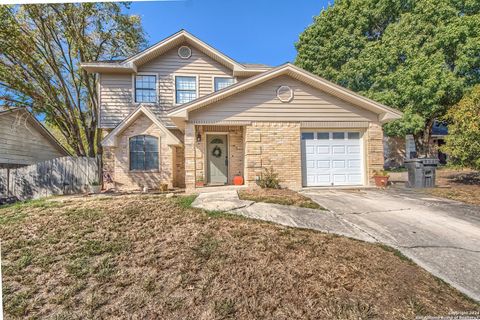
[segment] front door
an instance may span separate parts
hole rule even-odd
[[[228,175],[228,158],[227,151],[228,153],[227,135],[208,135],[207,144],[207,158],[208,164],[207,168],[208,172],[208,184],[226,184]]]

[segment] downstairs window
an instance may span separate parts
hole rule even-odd
[[[145,135],[137,135],[139,136],[134,136],[129,139],[130,171],[138,171],[159,170],[159,157],[158,138],[153,136]]]

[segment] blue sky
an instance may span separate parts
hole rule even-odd
[[[140,15],[150,44],[157,42],[183,28],[217,49],[239,62],[260,63],[272,65],[278,65],[288,61],[293,62],[296,55],[294,44],[298,39],[299,34],[313,21],[313,17],[319,14],[323,7],[329,5],[327,0],[298,0],[294,1],[278,0],[188,0],[184,1],[163,1],[133,2],[128,13]]]

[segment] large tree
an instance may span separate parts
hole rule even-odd
[[[314,23],[302,33],[296,45],[298,52],[296,64],[310,71],[371,98],[405,112],[403,118],[385,126],[385,132],[390,135],[414,134],[418,150],[424,154],[428,154],[431,130],[434,120],[443,116],[462,96],[464,91],[480,81],[480,1],[466,0],[337,0],[334,5],[324,10],[315,18]]]
[[[480,170],[480,85],[477,85],[468,93],[453,107],[449,109],[445,118],[449,123],[449,132],[446,138],[446,144],[442,147],[442,151],[446,152],[449,156],[451,162],[455,164]]]
[[[93,74],[88,74],[80,68],[80,62],[118,59],[138,51],[145,46],[145,38],[139,16],[125,14],[123,10],[128,8],[128,3],[84,3],[80,4],[57,4],[10,6],[0,6],[0,103],[11,106],[20,106],[27,107],[36,114],[45,115],[45,121],[61,135],[73,152],[80,156],[95,156],[101,138],[97,128],[98,120],[97,78]]]

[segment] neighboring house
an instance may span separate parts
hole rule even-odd
[[[0,109],[0,168],[15,168],[36,163],[42,161],[47,160],[70,155],[45,127],[29,112],[24,108],[19,108],[5,109]]]
[[[383,168],[382,124],[401,117],[400,112],[359,95],[288,63],[274,68],[263,65],[240,64],[183,30],[124,61],[83,63],[82,67],[90,73],[97,73],[99,78],[100,126],[104,133],[104,171],[109,173],[118,189],[158,188],[161,183],[174,187],[196,188],[196,182],[204,181],[206,185],[232,184],[235,175],[243,176],[247,185],[253,185],[262,174],[263,169],[272,167],[279,175],[283,186],[296,189],[306,186],[366,185],[371,183],[372,172]]]
[[[415,141],[413,135],[407,135],[404,137],[384,137],[384,148],[385,168],[394,168],[403,167],[405,159],[415,158],[417,155]],[[439,160],[440,164],[446,164],[447,160],[447,155],[440,151],[440,147],[445,144],[445,137],[448,133],[448,128],[446,124],[440,121],[434,121],[432,129],[431,138],[430,142],[432,146],[434,154],[436,155]]]

